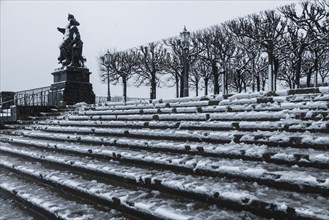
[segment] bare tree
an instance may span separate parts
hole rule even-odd
[[[114,82],[115,86],[119,81],[121,79],[123,86],[123,92],[124,102],[128,101],[127,100],[127,92],[128,80],[132,78],[136,71],[137,65],[137,52],[134,50],[126,50],[128,51],[117,52],[112,55],[111,64],[111,68],[116,77],[114,78]]]
[[[206,29],[199,33],[197,33],[197,37],[198,43],[202,49],[202,53],[200,53],[201,59],[207,61],[211,67],[212,79],[214,87],[214,94],[219,94],[219,80],[221,72],[224,78],[228,71],[228,66],[231,58],[233,57],[236,47],[232,39],[232,34],[228,30],[225,25],[215,25],[208,29]],[[222,86],[226,87],[226,92],[227,90],[228,84]],[[220,73],[219,66],[222,70]]]
[[[265,11],[258,14],[254,14],[247,17],[234,20],[228,23],[230,30],[238,36],[242,36],[247,37],[251,39],[260,45],[265,50],[268,55],[268,66],[269,72],[268,76],[269,86],[269,90],[276,90],[276,78],[280,63],[280,59],[278,53],[279,49],[284,46],[283,35],[286,25],[286,21],[282,19],[280,15],[274,10],[268,10],[270,11]]]
[[[170,48],[171,53],[169,65],[167,63],[167,67],[170,69],[170,73],[175,75],[176,85],[176,90],[178,87],[177,80],[179,76],[179,81],[180,97],[183,97],[184,91],[183,69],[184,65],[184,56],[183,51],[184,49],[181,41],[177,37],[173,37],[173,38],[164,39],[163,41],[165,45],[169,48]],[[198,58],[199,53],[201,52],[201,48],[199,44],[197,42],[196,37],[194,33],[192,33],[191,36],[191,41],[190,39],[189,45],[186,56],[187,70],[189,73],[190,69],[190,68],[193,64]]]
[[[201,79],[200,68],[202,68],[202,63],[201,65],[200,60],[197,60],[190,68],[190,72],[189,79],[190,83],[195,90],[196,93],[195,93],[197,97],[199,94],[199,87]]]
[[[329,4],[328,0],[316,0],[312,1],[304,1],[300,3],[302,11],[299,15],[295,7],[295,4],[284,6],[279,9],[281,13],[282,13],[299,26],[303,28],[307,31],[313,32],[315,36],[322,38],[328,37],[329,31],[329,18],[328,14]]]
[[[230,71],[229,85],[231,88],[237,92],[242,92],[242,90],[246,91],[248,86],[252,80],[252,78],[249,71],[248,70],[248,66],[252,59],[251,59],[245,54],[243,50],[239,48],[236,52],[235,57],[231,59],[229,71]]]
[[[108,101],[110,101],[110,83],[116,80],[116,76],[117,77],[113,69],[112,70],[111,60],[108,60],[110,59],[106,57],[106,53],[102,53],[101,55],[97,56],[98,66],[99,70],[99,74],[101,81],[101,82],[109,84],[108,85]],[[115,52],[113,50],[110,54],[109,49],[107,52],[110,57],[112,57]]]
[[[196,70],[203,82],[203,86],[205,90],[204,91],[204,95],[208,95],[209,84],[211,79],[211,66],[205,60],[201,59],[199,59],[194,66],[195,72]]]
[[[150,86],[150,99],[156,99],[156,88],[160,81],[160,75],[164,73],[165,67],[165,61],[167,54],[167,52],[163,45],[158,42],[154,43],[154,42],[149,44],[146,46],[140,46],[138,50],[138,70],[136,76],[136,80],[137,86],[144,84]]]
[[[296,43],[292,45],[296,55],[296,84],[299,88],[299,78],[301,70],[302,62],[302,54],[308,45],[309,51],[313,53],[312,57],[314,58],[314,66],[313,66],[315,74],[314,77],[316,87],[317,83],[317,79],[319,71],[319,61],[320,57],[324,52],[323,48],[328,47],[329,35],[329,5],[327,0],[316,0],[314,1],[304,1],[299,4],[302,10],[297,10],[295,4],[284,6],[279,9],[281,13],[290,19],[291,23],[295,24],[295,30],[303,29],[305,34],[304,35],[304,42],[300,44]],[[296,38],[291,40],[291,42],[298,42],[298,37],[296,33],[292,35]],[[312,73],[308,70],[307,79],[307,85],[309,86],[309,81],[311,77],[309,73]],[[295,32],[297,31],[289,31],[289,33]],[[298,11],[302,11],[299,14]]]
[[[182,75],[183,71],[182,58],[182,51],[180,47],[178,41],[180,40],[176,37],[171,37],[173,38],[163,39],[163,43],[168,47],[170,52],[167,53],[165,66],[165,70],[170,76],[169,80],[174,80],[174,84],[176,88],[176,98],[180,97],[180,84],[182,84]]]

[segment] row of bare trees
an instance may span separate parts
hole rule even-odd
[[[208,95],[210,87],[213,94],[248,91],[246,90],[257,91],[268,89],[270,91],[275,91],[279,81],[289,88],[299,88],[303,86],[317,86],[319,80],[323,84],[328,83],[329,73],[329,0],[315,0],[313,1],[304,1],[297,4],[283,6],[275,10],[269,10],[239,18],[192,33],[187,53],[184,54],[182,42],[178,37],[174,37],[151,43],[125,51],[108,51],[111,55],[109,60],[104,53],[98,57],[101,79],[105,81],[109,80],[113,85],[122,82],[124,90],[124,97],[126,97],[127,86],[128,80],[132,80],[135,86],[145,85],[150,87],[150,98],[155,100],[157,87],[162,86],[176,86],[176,97],[183,97],[184,83],[183,74],[184,62],[187,62],[189,85],[195,90],[197,96],[200,88],[204,88],[204,94]],[[302,78],[307,79],[302,83]]]

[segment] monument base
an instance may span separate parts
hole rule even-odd
[[[91,74],[87,68],[70,67],[66,67],[66,69],[60,69],[52,73],[54,77],[54,83],[51,85],[50,100],[61,100],[65,102],[69,105],[72,105],[81,102],[85,102],[89,104],[95,104],[95,95],[92,89],[92,85],[89,81],[89,75]]]

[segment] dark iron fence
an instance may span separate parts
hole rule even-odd
[[[26,90],[15,92],[4,92],[0,93],[0,122],[16,121],[17,117],[17,113],[16,109],[20,106],[31,106],[29,107],[38,106],[58,106],[63,99],[63,89],[53,88],[49,87],[43,87],[34,89]],[[96,97],[96,104],[103,103],[107,102],[107,97]],[[111,102],[123,102],[123,97],[119,96],[111,97]],[[150,100],[147,98],[141,98],[127,97],[127,101]]]
[[[48,87],[42,87],[42,88],[20,91],[15,93],[14,102],[15,105],[20,106],[56,106],[60,103],[59,102],[63,100],[63,89],[59,89]]]
[[[60,89],[48,87],[38,88],[29,90],[19,91],[15,93],[7,92],[0,93],[0,123],[8,122],[17,120],[17,107],[22,106],[28,107],[41,106],[58,106],[63,99],[63,89]]]

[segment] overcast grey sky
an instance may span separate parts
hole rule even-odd
[[[101,83],[99,79],[96,56],[108,48],[115,48],[119,50],[124,50],[151,42],[178,35],[186,24],[188,30],[192,32],[216,24],[242,16],[268,9],[274,9],[281,5],[299,2],[294,0],[261,0],[253,1],[249,0],[187,1],[136,1],[36,1],[23,0],[19,1],[0,0],[1,12],[1,61],[0,65],[1,70],[0,91],[18,91],[51,85],[53,79],[51,73],[54,69],[60,67],[57,62],[62,35],[56,28],[63,27],[67,24],[67,13],[73,14],[80,23],[79,29],[84,43],[83,54],[87,59],[86,65],[92,73],[91,80],[96,96],[106,96],[106,85]],[[140,88],[128,87],[128,97],[149,97],[149,88]],[[174,88],[163,88],[158,91],[158,98],[174,97]],[[112,95],[122,95],[121,86],[111,86]]]

